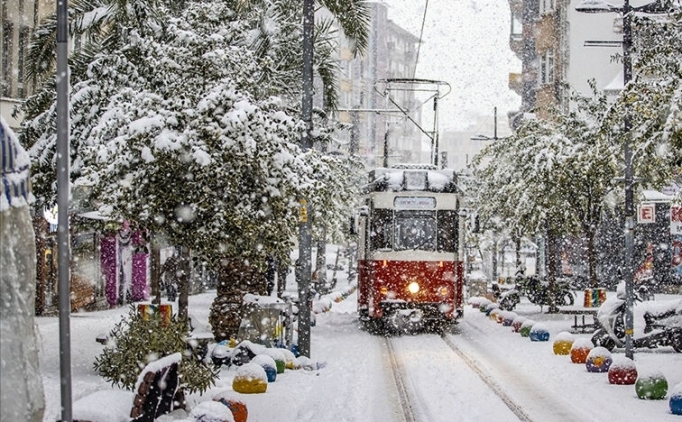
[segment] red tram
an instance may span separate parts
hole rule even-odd
[[[363,188],[363,202],[359,218],[358,265],[358,311],[361,320],[381,329],[404,331],[412,329],[431,328],[439,329],[455,322],[463,313],[463,253],[460,239],[459,196],[456,173],[452,170],[439,170],[431,164],[398,168],[377,168],[369,173],[369,183]]]

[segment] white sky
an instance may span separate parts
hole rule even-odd
[[[510,22],[510,12],[508,2],[503,0],[429,0],[416,78],[446,80],[452,87],[452,92],[442,100],[440,112],[440,131],[466,129],[469,120],[478,116],[490,116],[492,134],[492,122],[493,108],[498,106],[498,114],[501,124],[508,111],[518,110],[520,106],[520,97],[508,88],[508,74],[521,71],[521,62],[509,48]],[[388,10],[388,18],[419,37],[426,0],[385,0]]]

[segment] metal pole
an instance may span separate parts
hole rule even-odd
[[[497,281],[497,274],[498,244],[498,240],[496,236],[494,234],[493,239],[492,260],[492,273],[491,278],[492,283],[496,283]]]
[[[383,153],[383,166],[384,168],[388,168],[388,153],[389,145],[388,147],[389,141],[389,136],[390,130],[387,123],[386,127],[387,125],[386,131],[384,136]]]
[[[634,300],[633,283],[633,255],[634,233],[634,211],[632,154],[630,142],[631,122],[629,108],[626,103],[624,122],[624,134],[625,138],[624,147],[625,172],[624,176],[625,188],[625,260],[625,282],[626,302],[625,325],[625,354],[627,358],[633,359],[633,336],[634,332],[633,325],[633,304]],[[632,40],[631,25],[631,9],[629,0],[625,0],[623,6],[623,66],[624,76],[623,81],[624,89],[631,79],[631,59],[630,52]]]
[[[60,350],[60,370],[62,422],[72,422],[71,353],[70,342],[70,266],[69,221],[68,217],[70,189],[69,182],[69,113],[68,90],[69,86],[68,63],[68,7],[67,0],[58,0],[56,5],[57,25],[57,67],[56,76],[57,98],[57,178],[58,226],[58,278]]]
[[[309,205],[306,199],[301,199],[300,204],[299,245],[299,262],[298,281],[299,309],[298,320],[298,348],[301,355],[310,357],[310,343],[311,317],[310,294],[311,272],[311,223],[309,217]],[[305,130],[302,135],[301,143],[302,149],[306,151],[312,148],[312,130],[313,126],[312,119],[313,91],[313,47],[314,7],[313,0],[304,0],[303,9],[303,82],[302,119],[305,124]]]
[[[433,146],[434,161],[433,163],[438,169],[439,163],[439,149],[438,126],[438,94],[434,98],[433,110],[434,110],[433,136],[432,144]]]

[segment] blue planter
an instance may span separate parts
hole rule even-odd
[[[550,333],[546,331],[532,331],[532,329],[529,336],[531,341],[540,342],[544,342],[548,341],[550,337]]]
[[[682,394],[673,394],[675,395],[671,395],[669,402],[670,410],[672,414],[677,415],[682,415]]]
[[[263,368],[265,371],[267,377],[267,381],[270,383],[275,381],[277,377],[277,369],[273,367],[268,365],[264,365]]]

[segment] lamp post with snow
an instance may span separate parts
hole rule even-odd
[[[628,358],[633,358],[633,303],[634,299],[633,282],[634,277],[633,258],[634,236],[634,206],[632,153],[630,135],[632,123],[629,108],[627,104],[623,120],[624,140],[624,188],[625,192],[624,196],[625,214],[625,268],[624,275],[626,298],[625,329],[625,353]],[[602,0],[584,0],[574,9],[578,12],[587,13],[603,13],[614,12],[621,13],[623,17],[623,37],[622,41],[623,57],[623,90],[632,78],[631,50],[632,44],[632,12],[655,13],[661,13],[664,8],[660,0],[637,7],[631,7],[629,0],[624,0],[623,5],[619,7],[609,4]]]
[[[299,301],[299,308],[298,323],[299,327],[298,340],[299,354],[310,357],[311,306],[310,301],[311,267],[312,248],[311,241],[311,222],[309,216],[310,207],[307,199],[303,198],[300,201],[299,239],[299,261],[297,265],[297,278]],[[302,80],[303,78],[302,116],[305,126],[301,139],[301,146],[304,151],[310,150],[313,144],[312,135],[313,124],[312,120],[313,92],[313,55],[314,5],[313,0],[304,0],[303,9],[303,39],[302,43],[303,59]]]

